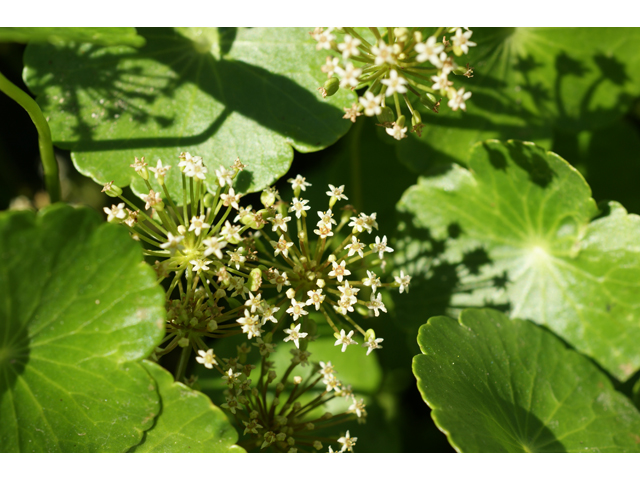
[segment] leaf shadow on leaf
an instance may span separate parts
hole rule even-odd
[[[169,28],[141,29],[148,43],[141,49],[105,49],[101,47],[84,45],[40,46],[39,56],[45,56],[49,62],[32,62],[33,76],[40,79],[37,88],[39,92],[51,87],[60,88],[66,111],[77,112],[72,140],[56,141],[57,146],[79,152],[137,148],[193,146],[204,142],[214,135],[231,115],[240,115],[288,138],[290,142],[321,145],[322,141],[313,127],[338,114],[340,110],[329,104],[321,102],[310,92],[289,78],[239,60],[225,58],[224,53],[229,51],[235,37],[235,29],[229,29],[223,32],[221,45],[222,57],[216,60],[212,53],[197,51],[202,48]],[[185,84],[193,84],[203,93],[215,101],[218,105],[193,105],[199,109],[199,114],[193,114],[190,109],[170,105],[167,113],[158,113],[158,99],[173,102],[180,101],[174,93]],[[94,132],[98,123],[104,118],[117,120],[129,117],[130,127],[121,138],[99,139]],[[60,59],[83,66],[79,74],[61,71],[52,74],[50,65]],[[175,135],[174,130],[184,123],[208,125],[197,133]],[[79,92],[90,97],[90,103],[102,112],[94,117],[87,109],[85,98],[80,99]],[[136,130],[143,131],[155,126],[158,135],[132,137],[131,132]],[[53,97],[40,95],[39,101],[44,108],[52,107]],[[156,75],[149,73],[147,62],[151,62],[151,70],[159,67],[163,73]],[[211,117],[203,120],[202,109],[212,108]],[[98,118],[97,122],[88,121],[87,117]],[[163,134],[162,130],[171,130],[173,134]],[[185,127],[188,132],[196,127]]]
[[[30,339],[26,333],[26,329],[7,319],[1,319],[0,324],[8,325],[0,335],[0,370],[0,399],[4,394],[6,390],[12,390],[18,377],[22,375],[29,360],[30,352]]]
[[[470,304],[461,299],[467,294],[472,295],[475,289],[498,291],[503,291],[510,280],[506,272],[476,281],[462,281],[463,277],[478,276],[483,268],[490,266],[492,262],[486,250],[476,245],[467,249],[458,262],[447,258],[447,243],[460,237],[464,233],[459,223],[452,223],[447,227],[449,239],[441,240],[434,238],[429,229],[415,226],[413,217],[405,212],[397,212],[398,228],[396,244],[401,254],[396,255],[394,261],[396,270],[403,270],[405,274],[411,275],[410,295],[404,297],[396,291],[392,291],[397,310],[398,317],[403,319],[402,325],[414,336],[426,318],[439,315],[457,316],[462,309],[482,306],[508,313],[511,307],[510,302],[498,303],[486,297],[481,303],[475,297],[469,297]]]
[[[444,104],[440,114],[435,115],[419,104],[426,129],[422,139],[413,137],[398,146],[398,156],[408,167],[420,174],[429,173],[434,166],[450,163],[465,164],[466,151],[453,145],[471,145],[476,142],[493,138],[500,140],[515,139],[542,143],[551,141],[553,135],[552,128],[574,132],[613,122],[624,114],[633,97],[622,91],[617,94],[617,101],[606,107],[598,105],[598,93],[609,86],[621,88],[631,80],[624,62],[614,55],[599,51],[588,57],[574,58],[561,49],[549,62],[543,62],[525,49],[522,54],[509,47],[510,37],[516,31],[507,29],[480,29],[477,32],[479,48],[470,50],[469,61],[474,67],[474,77],[463,85],[474,94],[467,104],[468,112],[449,112]],[[572,79],[580,80],[586,76],[592,78],[576,105],[568,105],[565,97],[574,87]],[[556,74],[545,83],[539,79],[550,76],[546,72],[551,69]],[[514,75],[516,79],[509,82],[504,79]],[[446,140],[450,144],[441,148]]]

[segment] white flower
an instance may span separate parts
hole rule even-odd
[[[275,284],[278,292],[281,292],[283,286],[289,286],[290,284],[286,271],[281,274],[276,270],[278,269],[274,270],[274,277],[270,279],[270,283]]]
[[[381,114],[382,109],[381,107],[382,95],[375,96],[371,91],[366,91],[364,97],[359,97],[359,102],[364,108],[364,114],[367,116],[372,116]]]
[[[130,164],[130,167],[134,168],[134,170],[138,173],[139,173],[144,170],[148,163],[144,162],[144,158],[143,156],[140,160],[136,157],[135,157],[134,164]]]
[[[197,271],[202,270],[204,271],[209,270],[208,264],[212,263],[212,261],[201,259],[196,259],[194,260],[190,260],[190,264],[194,265],[192,269],[195,272],[199,272]]]
[[[373,272],[367,270],[367,272],[368,278],[362,280],[363,285],[371,287],[373,292],[375,293],[377,288],[381,286],[381,282],[378,276]]]
[[[366,226],[363,218],[361,217],[350,217],[351,221],[348,225],[349,227],[353,227],[354,231],[361,233],[366,229]]]
[[[226,383],[228,387],[233,387],[241,382],[237,378],[243,373],[241,372],[234,373],[232,368],[229,368],[229,369],[226,375],[221,378],[226,382]]]
[[[470,47],[478,45],[474,42],[469,41],[470,36],[471,38],[472,32],[470,30],[463,33],[462,29],[458,28],[454,37],[452,37],[454,47],[458,47],[467,55]]]
[[[226,241],[230,243],[235,244],[239,243],[242,239],[239,233],[242,227],[238,225],[231,225],[229,221],[227,220],[221,230],[220,234]]]
[[[406,136],[407,127],[401,128],[397,123],[396,125],[395,121],[392,128],[385,128],[386,133],[394,138],[394,139],[399,140],[400,140],[407,137]]]
[[[318,50],[327,49],[331,49],[331,42],[336,38],[332,33],[331,35],[330,30],[323,31],[320,26],[320,30],[316,29],[312,34],[313,38],[317,41],[316,48]]]
[[[366,303],[367,308],[374,310],[375,316],[378,317],[380,312],[377,310],[381,310],[386,313],[387,313],[386,307],[384,305],[381,299],[381,293],[378,293],[376,299],[375,294],[371,293],[370,301]]]
[[[354,413],[360,418],[367,415],[366,414],[364,401],[361,397],[360,401],[356,401],[355,396],[353,399],[353,404],[349,407],[347,411],[353,413]],[[356,438],[351,440],[357,440],[357,436]]]
[[[305,199],[299,199],[296,197],[292,199],[293,204],[288,211],[295,212],[296,218],[301,218],[302,215],[306,216],[305,211],[311,209],[306,204],[310,201]]]
[[[294,328],[290,329],[284,329],[283,331],[289,335],[284,338],[284,342],[293,341],[296,347],[299,348],[299,339],[306,337],[309,333],[299,331],[301,326],[300,322]]]
[[[321,305],[325,298],[325,295],[322,295],[322,288],[317,290],[308,290],[307,294],[310,298],[306,301],[306,305],[314,305],[317,311],[319,310]]]
[[[409,285],[411,278],[412,277],[408,275],[404,275],[402,269],[400,272],[400,276],[394,276],[395,281],[399,284],[399,293],[404,293],[402,292],[406,289],[407,293],[409,293]]]
[[[273,224],[272,231],[276,232],[279,227],[283,232],[287,232],[287,222],[291,220],[291,217],[288,216],[283,218],[282,215],[278,213],[276,216],[269,219]]]
[[[316,224],[319,226],[323,224],[331,228],[331,224],[332,224],[336,225],[337,223],[333,218],[333,214],[331,210],[332,209],[330,209],[325,212],[318,211],[317,213],[321,220]]]
[[[376,243],[372,246],[372,250],[377,253],[378,253],[380,259],[382,259],[385,252],[391,252],[395,251],[391,248],[387,246],[387,239],[386,234],[381,241],[379,237],[377,235],[375,241]]]
[[[261,294],[256,295],[255,298],[251,292],[249,292],[249,300],[246,301],[244,305],[251,308],[250,309],[251,313],[255,313],[256,310],[261,308],[262,301],[261,298]]]
[[[350,303],[348,304],[353,304],[357,303],[357,298],[356,296],[360,289],[350,286],[348,280],[345,280],[344,286],[338,286],[338,289],[342,294],[340,301],[344,301]]]
[[[348,58],[353,55],[358,55],[359,52],[357,47],[361,44],[360,40],[354,38],[347,34],[344,38],[344,43],[338,44],[338,49],[342,52],[343,58],[347,59]]]
[[[321,68],[322,73],[327,73],[327,76],[330,78],[339,64],[339,59],[338,57],[334,57],[328,56],[326,59],[326,63]]]
[[[345,353],[347,346],[353,344],[357,345],[357,342],[356,342],[351,338],[354,333],[353,329],[349,334],[345,334],[345,333],[344,329],[342,329],[339,335],[339,339],[336,334],[337,339],[334,345],[335,346],[342,345],[342,347],[341,351]]]
[[[340,393],[340,389],[341,385],[340,381],[332,374],[328,374],[330,375],[325,375],[323,379],[323,382],[326,386],[326,391],[328,392],[334,389],[336,393]]]
[[[368,233],[371,233],[373,228],[378,229],[378,225],[376,221],[376,217],[377,215],[375,212],[370,215],[367,215],[361,212],[361,216],[363,220],[366,229]]]
[[[204,252],[204,256],[208,256],[214,254],[218,259],[222,259],[223,255],[222,248],[226,247],[227,243],[220,238],[211,237],[204,240],[203,243],[207,248]]]
[[[202,364],[207,368],[212,370],[213,366],[218,364],[214,357],[213,348],[206,351],[202,350],[198,350],[198,356],[196,357],[196,361],[201,364]]]
[[[360,242],[359,242],[356,236],[352,236],[352,243],[345,246],[344,249],[349,249],[348,256],[349,257],[353,255],[354,253],[358,253],[361,258],[363,258],[363,249],[366,245]]]
[[[430,36],[425,43],[417,43],[414,48],[419,54],[415,59],[419,62],[424,62],[428,60],[433,64],[436,65],[438,61],[438,54],[444,50],[444,44],[437,45],[437,40],[434,36]]]
[[[158,193],[156,193],[152,190],[150,190],[148,195],[141,195],[142,199],[146,202],[145,206],[145,210],[146,210],[162,202],[162,200]]]
[[[236,269],[240,269],[246,260],[246,256],[241,254],[245,252],[243,247],[239,247],[238,249],[232,252],[227,252],[230,258],[227,265],[231,265],[235,263]]]
[[[233,188],[230,188],[228,194],[221,194],[220,197],[223,201],[223,205],[227,207],[231,206],[237,210],[239,207],[238,202],[243,194],[238,194],[236,195]]]
[[[224,187],[225,184],[232,185],[233,179],[233,175],[236,173],[232,170],[227,170],[223,165],[217,170],[215,172],[216,176],[217,176],[220,187]]]
[[[396,60],[395,55],[399,54],[399,47],[396,43],[392,46],[387,46],[383,40],[379,40],[379,46],[375,46],[375,45],[371,47],[371,52],[376,56],[375,61],[375,65],[381,65],[384,63],[395,64]]]
[[[359,84],[358,78],[362,73],[362,69],[359,68],[355,68],[351,62],[348,62],[344,70],[340,67],[336,67],[335,71],[341,78],[340,83],[340,87],[344,88],[351,87],[355,87]]]
[[[242,332],[248,334],[248,340],[254,337],[259,337],[263,331],[259,328],[261,324],[258,315],[251,315],[246,308],[244,311],[245,316],[236,320],[236,322],[242,325]]]
[[[336,261],[332,262],[332,271],[327,275],[331,277],[336,277],[338,281],[342,282],[344,276],[348,276],[351,272],[346,269],[346,262],[343,260],[340,265],[335,262]]]
[[[446,52],[441,52],[437,62],[433,62],[434,66],[442,70],[442,73],[447,74],[451,73],[455,67],[455,65],[452,58],[448,56]]]
[[[160,178],[158,177],[163,177],[165,176],[167,172],[171,167],[170,165],[166,166],[163,167],[162,162],[161,160],[158,160],[157,165],[156,167],[150,167],[147,169],[153,172],[154,172],[156,180]],[[137,167],[136,170],[137,172]]]
[[[188,231],[195,231],[196,236],[200,235],[200,234],[203,229],[208,229],[211,225],[205,222],[205,214],[198,217],[193,216],[190,222],[190,226]]]
[[[353,453],[353,446],[355,446],[357,439],[357,437],[350,437],[349,431],[347,431],[345,436],[338,439],[338,443],[342,444],[341,452],[343,452],[347,450],[352,453]]]
[[[275,318],[274,314],[281,309],[273,305],[267,303],[263,303],[262,312],[263,317],[262,320],[262,325],[266,324],[267,321],[271,321],[273,323],[278,323],[277,319]]]
[[[317,235],[321,238],[325,238],[329,236],[333,236],[333,233],[331,229],[331,225],[330,224],[328,225],[321,222],[318,222],[318,229],[315,229],[314,232]]]
[[[381,80],[381,84],[388,85],[385,94],[386,96],[390,96],[397,92],[401,94],[407,92],[407,88],[405,86],[408,82],[404,77],[398,76],[396,69],[389,71],[389,78]]]
[[[375,338],[371,337],[371,339],[367,341],[366,340],[362,346],[364,348],[368,348],[366,355],[368,355],[375,349],[379,349],[383,348],[378,344],[380,343],[385,339],[381,338]]]
[[[319,362],[320,368],[322,369],[318,372],[325,376],[330,375],[334,373],[334,367],[330,361],[325,364],[324,362]]]
[[[331,190],[325,193],[332,198],[331,199],[331,200],[335,199],[336,201],[339,200],[343,199],[344,200],[348,200],[348,198],[343,194],[344,188],[346,186],[343,185],[337,188],[330,184],[328,185]]]
[[[107,221],[111,223],[114,219],[123,220],[128,216],[127,212],[125,208],[125,203],[120,203],[117,206],[112,204],[111,208],[104,207],[104,211],[108,216]]]
[[[445,90],[449,88],[454,83],[448,80],[448,74],[443,71],[439,76],[431,76],[431,80],[435,82],[431,88],[435,90]]]
[[[291,299],[291,307],[285,311],[293,316],[294,321],[297,321],[300,316],[307,315],[308,313],[303,307],[307,305],[303,302],[298,302],[294,299]]]
[[[465,92],[463,87],[457,91],[452,88],[449,91],[450,99],[448,105],[451,109],[455,111],[459,108],[464,111],[466,111],[466,106],[465,101],[471,97],[472,92]]]
[[[201,157],[192,157],[189,152],[184,152],[179,155],[181,160],[178,165],[182,170],[185,174],[191,170],[195,163],[201,162]]]
[[[278,242],[270,242],[275,251],[274,257],[281,253],[283,256],[288,258],[288,249],[294,245],[293,242],[287,242],[284,236],[285,235],[281,235]]]
[[[190,169],[184,169],[184,175],[190,177],[194,177],[201,180],[206,180],[206,173],[208,172],[207,168],[203,165],[201,161],[199,162],[194,162]],[[196,158],[201,158],[199,157],[193,157]]]
[[[297,189],[301,189],[302,191],[306,191],[306,187],[311,186],[311,184],[307,182],[306,181],[305,177],[300,176],[302,175],[297,175],[295,179],[288,179],[287,182],[292,183],[292,187],[295,191]]]
[[[172,254],[178,249],[182,250],[184,247],[180,244],[184,240],[184,236],[178,236],[174,237],[171,233],[168,233],[168,241],[160,245],[160,247],[166,250],[170,250]]]

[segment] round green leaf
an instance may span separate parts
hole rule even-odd
[[[70,150],[77,170],[101,183],[113,181],[120,186],[130,185],[138,193],[146,192],[142,179],[129,167],[135,157],[144,156],[153,167],[159,159],[172,166],[166,181],[172,196],[182,191],[177,156],[184,151],[201,156],[209,171],[208,186],[215,189],[215,170],[222,165],[228,168],[238,156],[247,167],[236,179],[236,190],[257,191],[274,182],[290,168],[294,148],[302,153],[319,150],[333,143],[349,130],[350,122],[341,118],[342,108],[353,101],[354,93],[343,91],[324,101],[317,89],[319,72],[325,56],[316,50],[306,28],[281,28],[225,29],[202,28],[198,29],[139,29],[148,43],[140,51],[129,47],[97,47],[85,44],[47,45],[30,45],[25,55],[25,80],[50,121],[54,144]]]
[[[153,381],[141,365],[132,361],[147,357],[164,335],[164,296],[152,269],[143,262],[141,248],[122,227],[102,223],[99,215],[88,209],[77,209],[58,204],[36,215],[32,212],[8,212],[0,215],[0,289],[3,293],[0,305],[0,451],[45,452],[121,452],[140,442],[144,431],[152,426],[160,407]]]
[[[399,243],[396,258],[405,272],[415,276],[411,293],[404,302],[398,302],[399,316],[412,317],[414,327],[426,310],[454,313],[468,306],[499,306],[515,317],[529,319],[546,326],[622,380],[629,378],[640,366],[640,295],[640,217],[628,214],[619,204],[610,203],[599,216],[588,185],[577,171],[557,155],[528,143],[488,141],[472,149],[468,170],[456,165],[443,175],[424,178],[406,192],[398,207],[405,217],[403,227],[406,238]]]
[[[460,57],[459,62],[469,62],[474,69],[473,78],[454,77],[457,89],[463,87],[473,95],[467,102],[467,112],[452,112],[444,103],[438,115],[423,108],[422,118],[426,126],[420,138],[411,135],[410,140],[399,142],[397,146],[399,159],[416,171],[425,172],[436,163],[447,162],[465,163],[468,149],[477,142],[489,139],[516,139],[533,141],[546,148],[550,147],[552,132],[551,127],[574,131],[599,128],[616,120],[624,115],[633,96],[640,94],[640,84],[634,80],[640,75],[640,54],[636,46],[640,38],[640,29],[630,28],[474,28],[472,38],[478,45],[470,49],[468,56]]]
[[[146,432],[143,441],[131,450],[137,453],[235,453],[245,452],[242,448],[234,444],[237,440],[238,434],[230,424],[225,414],[205,395],[191,389],[179,382],[174,382],[173,375],[155,363],[146,360],[143,365],[156,382],[161,401],[161,411],[152,429]]]
[[[102,45],[128,45],[136,47],[142,46],[145,42],[144,38],[136,34],[136,29],[131,27],[0,27],[0,42],[18,42],[22,43],[33,42],[52,42],[73,41],[97,44]]]
[[[587,359],[566,347],[551,334],[527,321],[511,320],[496,310],[469,309],[461,313],[459,323],[447,317],[434,317],[421,327],[418,338],[423,355],[414,356],[413,369],[423,398],[433,410],[432,415],[439,428],[445,433],[456,450],[465,452],[640,452],[640,414],[626,397],[615,390],[607,377]]]

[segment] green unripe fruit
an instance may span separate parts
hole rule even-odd
[[[393,111],[390,107],[386,106],[381,108],[381,112],[377,117],[378,122],[382,124],[391,123],[393,123],[395,119],[395,116]]]
[[[334,95],[339,89],[339,85],[340,81],[337,77],[332,77],[325,82],[323,86],[323,97],[330,96]]]
[[[214,195],[210,194],[212,193],[207,193],[206,195],[205,193],[204,199],[203,199],[205,207],[210,208],[214,207],[213,206],[213,203],[215,199]]]
[[[406,120],[404,115],[401,115],[396,121],[395,123],[401,128],[404,128]]]

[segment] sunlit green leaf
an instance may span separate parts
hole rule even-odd
[[[640,295],[640,216],[630,215],[617,203],[606,204],[599,218],[589,187],[577,171],[558,156],[527,143],[490,141],[477,145],[471,152],[468,170],[455,165],[444,174],[419,180],[418,185],[409,189],[399,204],[399,211],[405,215],[402,235],[406,235],[396,256],[405,272],[414,276],[410,293],[399,306],[398,314],[416,330],[422,316],[446,312],[452,314],[468,306],[498,306],[515,317],[529,319],[547,326],[577,349],[594,359],[619,379],[628,379],[640,366]]]
[[[206,395],[191,389],[179,382],[174,382],[173,376],[167,371],[153,362],[145,361],[144,366],[156,382],[161,401],[161,411],[152,429],[146,432],[142,443],[132,450],[137,453],[226,453],[243,452],[243,449],[234,444],[238,436],[225,415]]]
[[[212,189],[216,182],[214,170],[222,165],[228,168],[238,156],[247,167],[236,179],[236,188],[242,191],[258,190],[274,182],[289,169],[294,149],[304,153],[319,150],[333,143],[347,131],[351,123],[341,118],[343,106],[350,105],[355,95],[345,91],[324,100],[317,90],[320,81],[317,75],[326,55],[316,51],[313,40],[304,28],[204,29],[139,29],[148,43],[140,50],[127,47],[98,47],[85,44],[29,45],[25,57],[25,79],[49,119],[55,145],[72,150],[72,158],[78,170],[100,182],[114,181],[119,187],[130,184],[137,193],[146,191],[143,182],[129,166],[135,157],[144,156],[152,167],[160,159],[173,167],[166,179],[172,196],[180,191],[180,173],[177,167],[180,151],[202,156],[209,171],[207,183]]]
[[[511,320],[499,311],[470,309],[462,312],[459,323],[447,317],[433,317],[421,328],[418,339],[423,354],[414,358],[413,368],[423,398],[433,410],[432,415],[438,427],[447,434],[452,445],[463,452],[640,452],[640,414],[625,396],[615,391],[607,376],[588,360],[565,346],[551,334],[527,321]]]
[[[98,45],[128,45],[136,47],[142,46],[145,42],[144,38],[136,34],[135,28],[129,27],[0,27],[0,42],[5,42],[10,41],[23,43],[34,42],[51,42],[72,41],[97,44]]]
[[[90,210],[56,205],[36,215],[32,212],[6,212],[0,216],[0,362],[0,451],[45,452],[122,452],[139,443],[145,430],[151,427],[160,407],[153,380],[136,360],[147,357],[164,333],[164,295],[151,268],[143,262],[141,248],[122,227],[101,223],[100,216]]]

